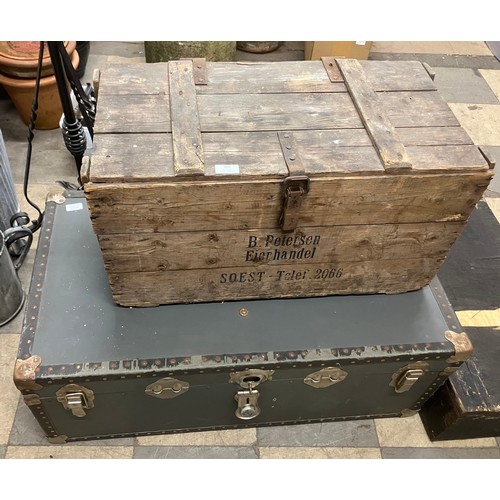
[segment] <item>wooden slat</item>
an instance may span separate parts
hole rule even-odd
[[[256,94],[198,95],[198,107],[202,132],[233,132],[281,130],[317,130],[363,128],[362,122],[356,109],[347,93],[323,93],[307,94],[292,93],[288,94]],[[171,131],[169,116],[169,98],[167,93],[157,95],[102,95],[98,106],[95,133],[158,133]],[[396,128],[405,127],[423,128],[430,127],[459,127],[459,122],[437,92],[421,92],[390,92],[377,94],[382,106],[391,122]]]
[[[282,204],[282,183],[280,179],[263,181],[241,181],[157,183],[86,184],[85,190],[91,210],[95,230],[99,234],[131,232],[164,232],[213,229],[214,230],[255,228],[257,220],[260,227],[276,227]],[[487,185],[491,175],[489,171],[484,173],[447,175],[377,176],[321,177],[311,179],[309,192],[302,205],[301,212],[301,225],[308,226],[429,222],[456,222],[466,220]]]
[[[429,92],[425,91],[417,92],[402,92],[382,92],[377,94],[379,100],[381,105],[393,126],[397,128],[404,127],[457,127],[461,125],[447,104],[437,92]]]
[[[348,93],[343,82],[332,84],[325,73],[321,64],[317,61],[296,61],[274,62],[226,62],[207,63],[207,70],[209,85],[197,88],[198,94],[237,94],[270,93],[339,92]]]
[[[283,265],[278,269],[274,268],[263,270],[247,267],[169,271],[114,273],[109,273],[109,279],[112,286],[114,300],[124,306],[153,306],[164,303],[177,302],[201,302],[217,300],[260,299],[276,297],[322,296],[336,294],[340,295],[366,293],[400,293],[414,289],[418,289],[429,283],[437,271],[440,264],[433,259],[401,259],[392,261],[339,262],[332,266],[321,267],[308,264]],[[316,279],[318,271],[340,270],[340,277],[334,273],[332,278]],[[289,279],[293,272],[296,279]]]
[[[193,62],[189,60],[171,61],[168,67],[169,71],[170,115],[172,127],[174,171],[176,175],[204,175],[204,166],[203,149],[196,94],[193,72]]]
[[[378,92],[413,91],[436,91],[436,86],[429,76],[422,64],[418,61],[383,61],[361,60],[359,62],[365,74],[373,89]]]
[[[168,63],[140,64],[135,63],[113,64],[104,66],[101,71],[100,84],[100,95],[153,95],[168,94]]]
[[[94,142],[94,151],[92,157],[91,182],[167,181],[173,179],[172,138],[170,133],[154,134],[96,134]],[[295,141],[305,162],[307,175],[317,175],[321,173],[357,175],[380,174],[384,172],[370,139],[364,129],[302,130],[293,132]],[[237,165],[240,177],[251,178],[288,175],[276,132],[235,132],[230,134],[222,133],[202,133],[205,158],[205,178],[223,178],[214,171],[216,165]],[[438,172],[448,168],[454,171],[478,170],[485,168],[485,161],[461,127],[431,127],[419,128],[397,129],[408,150],[415,168],[422,172]]]
[[[95,182],[131,182],[163,180],[170,179],[174,177],[172,135],[167,133],[159,134],[100,134],[94,136],[94,150],[92,156],[92,163],[90,171],[90,181]]]
[[[409,146],[407,150],[413,166],[414,170],[421,172],[437,173],[442,172],[453,173],[463,171],[484,171],[488,170],[488,165],[486,161],[479,152],[477,147],[472,145],[452,145],[450,146]]]
[[[200,123],[204,132],[237,131],[251,131],[319,129],[346,128],[362,128],[362,123],[348,94],[320,93],[305,95],[296,93],[294,94],[257,94],[199,95],[198,100],[200,115]]]
[[[357,60],[347,59],[338,59],[337,62],[342,73],[350,94],[376,150],[386,171],[390,173],[397,173],[411,169],[411,164],[405,148],[398,136],[395,129],[384,112],[381,104],[378,99],[377,95],[371,86],[361,66]]]
[[[303,227],[287,236],[292,243],[286,247],[279,244],[284,235],[277,229],[257,229],[238,231],[207,231],[164,233],[115,234],[100,236],[99,241],[107,270],[114,272],[146,271],[237,267],[247,264],[278,266],[285,264],[307,263],[316,264],[343,261],[360,262],[366,260],[392,260],[408,256],[415,258],[443,258],[462,230],[464,222],[451,223],[393,224],[319,227]],[[128,245],[123,244],[125,237]]]
[[[103,94],[101,91],[98,104],[94,132],[95,134],[118,133],[146,133],[171,132],[171,124],[169,114],[169,99],[168,94],[154,95],[119,95]]]

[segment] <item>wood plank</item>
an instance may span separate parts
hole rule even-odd
[[[161,134],[99,134],[94,136],[94,147],[90,172],[90,181],[95,182],[113,182],[152,181],[172,178],[174,176],[172,134],[168,133]]]
[[[394,260],[408,257],[443,259],[461,231],[464,223],[393,224],[321,227],[303,227],[299,230],[286,235],[274,229],[262,229],[235,231],[206,231],[125,235],[121,234],[103,235],[99,239],[107,271],[114,272],[147,271],[239,267],[246,265],[261,269],[263,265],[276,266],[305,263],[316,264],[344,261],[361,262],[365,260]]]
[[[198,94],[242,94],[269,93],[340,92],[347,93],[347,89],[342,82],[332,84],[326,75],[322,66],[316,61],[290,61],[282,62],[275,61],[271,62],[219,62],[215,63],[207,62],[208,86],[197,88]]]
[[[458,127],[460,124],[448,105],[437,92],[423,92],[385,92],[377,94],[382,107],[389,118],[394,127]]]
[[[361,128],[361,122],[353,105],[350,98],[347,94],[322,93],[306,94],[295,93],[291,94],[254,94],[198,95],[198,102],[202,131],[207,132],[252,131],[318,129],[343,128]]]
[[[413,146],[430,146],[434,145],[438,146],[457,145],[472,145],[473,142],[463,128],[459,126],[441,126],[437,127],[431,126],[426,127],[408,128],[397,128],[398,133],[403,143],[406,147]]]
[[[97,108],[95,125],[94,130],[94,134],[117,133],[146,133],[171,132],[171,125],[169,113],[169,99],[168,94],[150,95],[113,95],[101,93]]]
[[[168,94],[169,90],[168,83],[168,63],[141,64],[133,63],[124,63],[122,64],[107,64],[101,68],[100,85],[99,96],[118,95],[151,95]]]
[[[172,132],[174,172],[176,176],[198,176],[204,174],[204,156],[197,102],[193,71],[193,63],[190,59],[181,61],[171,61],[168,66],[169,72],[170,113]]]
[[[349,96],[345,93],[318,93],[305,95],[297,93],[290,94],[206,95],[198,95],[198,107],[202,132],[253,131],[284,130],[362,128],[362,122]],[[97,119],[95,133],[139,133],[143,132],[158,133],[171,131],[168,94],[157,95],[105,95],[101,97],[97,112]],[[447,105],[436,92],[395,92],[377,94],[382,106],[394,127],[458,127],[459,123]]]
[[[411,169],[411,164],[406,150],[389,119],[384,112],[376,94],[366,76],[359,62],[351,59],[338,59],[337,63],[344,77],[345,83],[375,148],[386,171],[390,173],[397,173]]]
[[[86,184],[85,189],[95,230],[99,234],[131,232],[170,232],[190,230],[200,230],[249,229],[257,226],[272,228],[277,226],[282,204],[282,182],[277,179],[264,181],[240,181],[156,183]],[[309,192],[302,205],[300,227],[336,225],[463,221],[467,218],[484,191],[491,176],[489,171],[473,174],[394,176],[376,176],[316,177],[311,179]]]
[[[425,171],[431,173],[447,172],[451,174],[455,172],[479,170],[485,171],[489,169],[487,162],[482,156],[477,147],[472,145],[457,145],[453,146],[409,146],[407,150],[413,166],[414,170],[421,172]]]
[[[376,91],[383,92],[406,91],[436,91],[436,86],[423,66],[419,61],[384,61],[360,60],[359,63],[372,87]]]
[[[96,134],[92,159],[91,182],[108,182],[159,181],[173,179],[172,142],[171,133],[157,134]],[[363,129],[329,130],[294,131],[294,137],[304,159],[308,175],[327,173],[334,175],[345,173],[354,175],[383,173],[383,169],[364,128]],[[214,171],[216,165],[238,165],[239,176],[247,178],[288,175],[275,132],[236,132],[231,134],[221,133],[204,133],[202,137],[205,155],[205,177],[210,178],[223,178]],[[485,160],[471,150],[447,150],[443,146],[452,145],[471,144],[470,140],[461,127],[431,127],[427,128],[397,129],[417,168],[420,172],[435,171],[439,168],[454,168],[453,162],[463,171],[469,163],[472,169],[483,168]],[[420,147],[415,155],[411,146],[426,146],[439,145],[443,147],[420,154]],[[473,160],[477,157],[477,165]]]
[[[163,303],[192,303],[196,302],[245,299],[262,299],[274,297],[278,294],[281,298],[303,296],[317,296],[368,293],[399,293],[413,289],[419,289],[429,283],[435,274],[438,266],[434,259],[405,259],[403,260],[351,262],[342,261],[330,266],[312,266],[308,264],[295,264],[258,270],[247,267],[169,271],[114,273],[108,275],[113,291],[113,297],[116,302],[124,306],[153,306]]]

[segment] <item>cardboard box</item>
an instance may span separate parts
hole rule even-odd
[[[341,57],[366,60],[368,58],[372,43],[371,41],[305,41],[305,60],[317,60],[323,57],[331,56],[336,57]]]

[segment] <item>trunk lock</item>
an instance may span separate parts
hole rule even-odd
[[[259,392],[254,388],[267,380],[271,380],[274,370],[248,369],[243,371],[230,374],[230,382],[238,384],[246,390],[238,391],[235,397],[238,405],[235,413],[236,417],[242,420],[250,420],[256,417],[260,414],[261,410],[258,404]]]

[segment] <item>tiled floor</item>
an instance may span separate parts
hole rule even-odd
[[[17,351],[22,322],[22,313],[0,331],[0,458],[139,458],[246,458],[251,459],[302,458],[306,459],[341,458],[500,458],[500,438],[494,437],[460,441],[430,442],[418,415],[410,418],[370,420],[257,429],[233,430],[151,437],[143,437],[60,445],[49,444],[12,383],[13,366]],[[500,157],[500,64],[483,42],[462,42],[416,43],[376,42],[373,47],[373,59],[417,59],[434,62],[435,82],[456,115],[478,146],[487,146]],[[54,181],[60,179],[75,182],[74,160],[64,148],[59,130],[51,131],[37,131],[35,136],[30,195],[42,207],[46,193],[55,186]],[[21,203],[24,209],[28,208],[22,195],[22,183],[26,150],[26,131],[10,101],[4,97],[0,102],[0,128],[3,134]],[[91,75],[93,68],[108,62],[135,62],[145,60],[142,42],[92,42],[86,75]],[[287,42],[276,52],[262,56],[239,52],[238,59],[294,60],[303,58],[303,42]],[[500,178],[493,181],[485,197],[500,221]],[[29,286],[34,248],[21,270],[21,278],[26,290]]]

